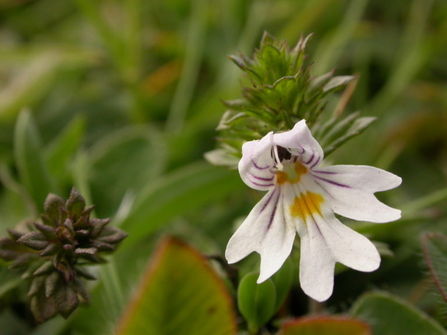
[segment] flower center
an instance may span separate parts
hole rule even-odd
[[[308,170],[306,166],[305,166],[300,162],[288,162],[284,164],[283,165],[283,170],[276,173],[276,183],[280,185],[284,184],[284,183],[288,182],[292,184],[298,183],[300,180],[302,175],[307,173]]]
[[[322,195],[314,193],[308,191],[304,194],[301,194],[300,197],[295,197],[293,203],[290,207],[290,214],[294,217],[299,217],[305,221],[308,216],[318,215],[322,216],[321,211],[321,204],[323,203],[324,199]]]

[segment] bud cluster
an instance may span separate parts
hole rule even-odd
[[[9,230],[10,238],[0,238],[0,258],[11,262],[10,268],[21,271],[24,278],[29,278],[31,282],[28,293],[31,298],[31,311],[38,322],[43,322],[59,313],[66,318],[77,308],[80,300],[87,301],[89,297],[83,279],[91,280],[96,278],[83,267],[87,265],[105,262],[101,254],[113,252],[117,246],[128,234],[115,227],[108,226],[110,219],[89,218],[94,206],[86,207],[85,199],[73,188],[67,201],[53,194],[47,196],[44,206],[44,212],[41,216],[41,222],[35,222],[29,227],[31,231],[24,233],[14,230]]]
[[[244,142],[259,139],[271,131],[278,132],[289,130],[300,120],[305,119],[316,138],[323,146],[327,155],[346,140],[356,135],[366,128],[375,118],[358,118],[358,113],[354,113],[343,119],[340,112],[334,113],[333,118],[326,118],[324,125],[320,122],[319,117],[327,103],[325,99],[329,94],[344,87],[351,82],[355,83],[355,76],[334,76],[334,70],[318,76],[311,76],[312,63],[307,62],[305,53],[306,45],[311,35],[300,39],[294,48],[290,48],[284,40],[278,41],[269,34],[265,32],[259,49],[255,50],[253,58],[249,58],[242,54],[238,56],[228,56],[244,73],[242,84],[242,99],[227,101],[223,101],[228,109],[224,114],[217,128],[220,133],[219,138],[220,148],[206,154],[206,158],[212,163],[218,165],[235,166],[241,157],[241,147]]]

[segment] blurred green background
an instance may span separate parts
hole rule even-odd
[[[421,258],[420,235],[424,230],[446,232],[447,100],[447,2],[442,0],[354,1],[306,0],[194,0],[143,1],[139,0],[0,0],[0,227],[2,231],[28,219],[36,218],[49,191],[67,197],[72,186],[76,186],[91,204],[96,204],[96,216],[109,218],[130,234],[108,266],[96,270],[102,280],[92,284],[92,303],[65,321],[58,318],[41,327],[35,327],[14,292],[18,280],[3,267],[0,273],[0,324],[34,334],[102,334],[111,330],[134,288],[160,235],[175,234],[206,253],[222,254],[237,218],[247,214],[260,195],[249,190],[240,180],[237,172],[210,166],[202,155],[216,146],[216,127],[225,109],[220,100],[240,98],[240,70],[225,56],[242,52],[250,57],[265,31],[294,45],[301,35],[315,33],[308,45],[309,61],[314,61],[313,74],[320,75],[332,69],[339,75],[359,75],[359,80],[345,113],[361,110],[363,116],[378,116],[378,121],[363,134],[336,151],[329,160],[337,164],[368,164],[389,170],[404,178],[402,187],[379,196],[390,205],[403,210],[403,221],[382,225],[359,224],[354,226],[374,240],[387,243],[395,257],[385,258],[379,271],[368,275],[347,271],[337,276],[334,296],[328,304],[335,311],[341,310],[366,287],[385,288],[410,300],[429,312],[433,312],[433,298],[428,295]],[[296,289],[292,312],[298,316],[306,311],[305,297]],[[338,100],[335,95],[326,108],[331,112]]]

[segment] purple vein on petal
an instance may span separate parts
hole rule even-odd
[[[318,170],[314,170],[311,172],[316,173],[329,175],[333,175],[338,173],[337,172],[325,171]]]
[[[260,215],[268,205],[270,202],[274,194],[276,193],[277,189],[278,188],[275,188],[268,198],[266,202],[262,208],[260,212]]]
[[[315,153],[313,149],[312,150],[312,154],[309,160],[304,162],[303,163],[307,165],[308,164],[312,162],[315,156]]]
[[[314,177],[320,180],[324,181],[333,185],[345,188],[352,188],[349,186],[344,184],[338,183],[334,181],[324,178],[321,177],[312,173],[311,173],[313,177]]]
[[[256,164],[256,162],[252,159],[251,161],[254,167],[259,170],[263,170],[267,169],[271,167],[272,166],[268,165],[264,167],[262,167]]]
[[[265,181],[273,181],[274,177],[275,176],[267,177],[269,178],[260,177],[254,174],[250,173],[249,174],[250,176],[258,180]]]
[[[275,203],[273,207],[272,212],[270,216],[269,222],[266,231],[268,231],[269,230],[272,224],[277,211],[278,204],[281,193],[279,192],[276,198]]]
[[[314,179],[314,182],[329,196],[333,199],[335,198],[321,183]]]
[[[318,156],[316,161],[315,161],[311,167],[312,170],[316,165],[318,165],[319,164],[321,160],[321,156]]]
[[[260,187],[270,187],[274,186],[273,182],[272,184],[261,184],[256,182],[250,181],[253,185]]]

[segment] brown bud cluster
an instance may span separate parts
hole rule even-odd
[[[117,246],[128,234],[115,227],[108,226],[110,220],[89,218],[94,206],[86,207],[85,199],[81,195],[73,188],[67,201],[53,194],[47,196],[44,206],[44,212],[41,216],[41,222],[33,222],[28,233],[23,233],[13,230],[9,230],[10,238],[0,238],[0,258],[11,262],[10,268],[21,271],[23,278],[29,278],[31,282],[28,294],[31,298],[31,311],[38,322],[43,322],[58,314],[66,318],[75,310],[81,300],[87,301],[89,297],[85,287],[84,279],[91,280],[96,278],[85,269],[86,265],[101,263],[106,261],[100,254],[113,252]]]

